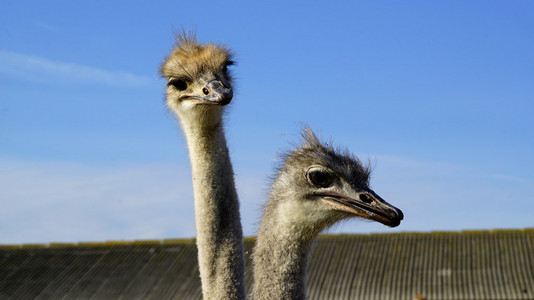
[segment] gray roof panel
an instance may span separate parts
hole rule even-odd
[[[430,299],[483,299],[488,300],[511,299],[534,299],[534,229],[525,230],[447,232],[443,233],[410,233],[355,235],[332,235],[322,236],[316,241],[309,267],[308,294],[310,299],[402,299],[413,300],[417,294]],[[30,245],[21,247],[0,246],[0,299],[184,299],[202,299],[194,240],[173,241],[129,242],[46,246]],[[250,254],[255,240],[247,237],[245,244],[247,263],[246,283],[249,290],[252,282]]]

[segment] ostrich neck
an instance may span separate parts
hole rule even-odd
[[[199,266],[204,299],[245,299],[244,272],[245,266],[244,259],[243,242],[238,199],[234,183],[234,175],[221,122],[212,127],[206,128],[199,126],[186,126],[189,124],[182,124],[185,132],[190,154],[194,194],[194,200]]]
[[[253,259],[254,269],[254,278],[253,297],[255,300],[264,299],[306,299],[306,277],[308,257],[312,244],[317,234],[300,229],[294,224],[285,224],[277,214],[267,212],[259,228]]]

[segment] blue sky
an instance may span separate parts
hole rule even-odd
[[[200,41],[227,44],[237,53],[235,72],[237,91],[226,118],[227,135],[238,186],[245,236],[254,235],[267,194],[269,178],[278,162],[277,154],[296,144],[304,121],[318,134],[372,162],[374,166],[372,186],[378,194],[405,212],[405,222],[393,230],[376,223],[354,220],[345,222],[328,231],[353,233],[409,231],[438,231],[534,227],[534,117],[534,1],[376,1],[282,2],[230,1],[223,4],[213,1],[88,1],[4,1],[0,2],[0,236],[0,244],[186,238],[195,237],[191,183],[187,150],[179,124],[164,106],[164,82],[157,74],[158,67],[173,45],[174,33],[182,27],[196,30]]]

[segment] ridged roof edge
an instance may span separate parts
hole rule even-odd
[[[121,240],[98,242],[90,242],[68,243],[54,242],[47,244],[38,244],[4,245],[0,244],[0,249],[38,248],[51,248],[74,247],[101,247],[127,245],[150,245],[173,244],[188,244],[196,241],[193,237],[188,239],[174,239],[152,240],[135,240],[133,241]],[[381,233],[360,233],[350,234],[346,233],[342,234],[324,234],[320,235],[320,239],[326,239],[343,237],[366,236],[397,236],[420,235],[465,235],[488,234],[517,233],[525,233],[534,234],[534,228],[525,228],[523,229],[502,229],[480,230],[445,231],[419,232],[403,232]],[[245,237],[243,241],[247,242],[256,240],[256,237]]]
[[[0,249],[9,249],[32,248],[53,248],[76,247],[107,247],[125,245],[150,245],[173,244],[188,244],[196,241],[193,239],[165,239],[163,240],[136,240],[132,241],[122,240],[109,241],[99,242],[90,242],[68,243],[54,242],[47,244],[38,244],[4,245],[0,244]]]

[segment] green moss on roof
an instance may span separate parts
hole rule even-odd
[[[23,248],[45,248],[49,246],[48,244],[24,244],[20,246]]]
[[[0,245],[0,250],[4,250],[5,248],[5,250],[14,249],[22,248],[22,245]]]
[[[47,246],[52,247],[73,247],[77,245],[73,243],[72,243],[51,243]]]
[[[0,244],[0,249],[31,248],[62,247],[79,247],[100,246],[133,245],[147,245],[170,244],[179,244],[196,242],[194,238],[187,239],[175,239],[153,240],[137,240],[133,241],[125,240],[116,240],[100,242],[87,242],[71,243],[53,242],[49,244],[26,244],[18,245]],[[481,230],[446,231],[418,232],[403,232],[381,233],[370,233],[348,234],[321,234],[319,238],[333,238],[338,239],[341,237],[352,237],[359,236],[363,237],[378,236],[411,236],[418,235],[425,236],[430,234],[433,235],[459,235],[463,234],[468,235],[474,235],[494,233],[504,233],[508,234],[517,233],[534,233],[534,228],[526,228],[524,229],[503,229]],[[245,237],[244,242],[255,242],[256,237]]]
[[[195,239],[165,239],[161,242],[164,244],[180,244],[189,243],[193,243],[197,240]]]

